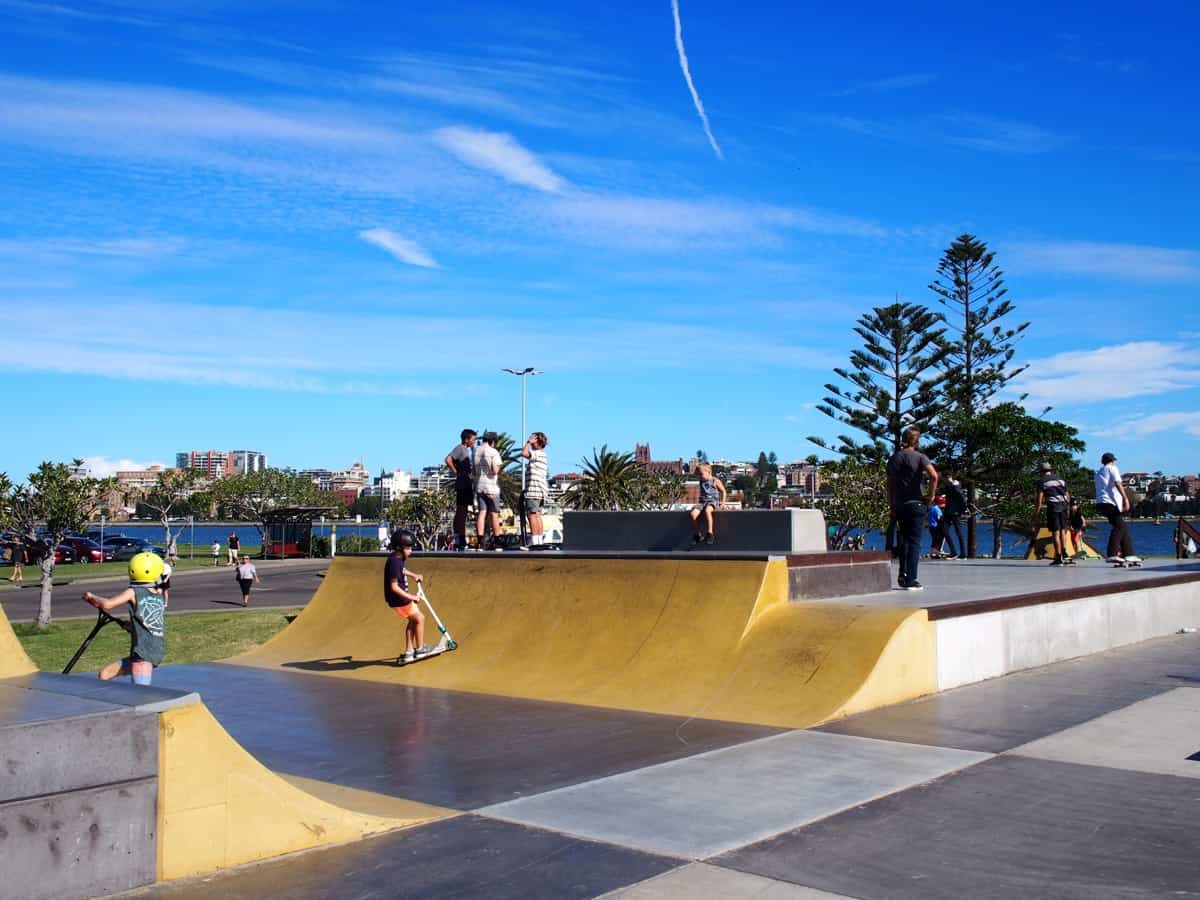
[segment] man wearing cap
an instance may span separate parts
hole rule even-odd
[[[1068,528],[1068,516],[1070,501],[1070,495],[1065,480],[1053,474],[1051,462],[1040,463],[1041,478],[1039,484],[1036,515],[1039,516],[1044,505],[1047,511],[1047,526],[1052,535],[1055,551],[1055,556],[1050,565],[1074,565],[1074,560],[1066,551],[1066,532]]]
[[[1095,495],[1097,511],[1107,519],[1111,527],[1106,556],[1111,561],[1121,561],[1135,555],[1130,535],[1123,517],[1123,511],[1131,510],[1132,505],[1118,469],[1115,455],[1107,451],[1101,458],[1101,466],[1095,472]]]

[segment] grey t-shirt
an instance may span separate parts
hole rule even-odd
[[[469,488],[472,482],[472,449],[459,442],[448,454],[454,464],[456,472],[456,484]]]
[[[897,505],[910,502],[924,502],[923,479],[925,468],[932,464],[928,458],[917,450],[901,449],[890,458],[887,464],[887,477],[894,501]]]
[[[164,601],[161,593],[154,585],[132,584],[135,600],[129,611],[129,617],[133,630],[131,637],[131,656],[151,663],[156,666],[161,663],[165,653],[164,624]]]

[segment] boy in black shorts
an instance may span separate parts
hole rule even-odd
[[[1047,511],[1047,525],[1053,537],[1056,556],[1050,565],[1060,565],[1074,564],[1074,559],[1068,556],[1065,549],[1068,526],[1070,496],[1065,480],[1053,474],[1050,462],[1043,462],[1040,467],[1042,475],[1039,484],[1037,503],[1037,513],[1039,517],[1044,504]]]

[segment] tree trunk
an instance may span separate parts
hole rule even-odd
[[[992,521],[993,531],[993,549],[992,558],[999,559],[1001,555],[1002,531],[1004,523],[1003,519],[993,517]]]
[[[48,554],[39,561],[41,573],[40,597],[39,608],[36,622],[38,630],[46,630],[51,623],[52,607],[53,574],[55,563],[55,550],[52,546]]]

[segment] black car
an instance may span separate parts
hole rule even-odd
[[[113,549],[113,559],[119,561],[128,561],[141,552],[152,552],[162,557],[166,557],[164,548],[156,546],[145,540],[131,539],[131,543],[123,544]]]

